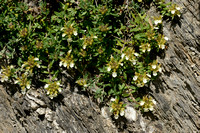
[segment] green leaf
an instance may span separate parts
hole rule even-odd
[[[145,36],[146,37],[145,33],[139,33],[135,35],[134,38],[138,40],[144,40]]]
[[[131,28],[130,32],[137,32],[141,30],[137,27],[132,29]]]
[[[130,94],[125,92],[121,95],[124,97],[129,97],[130,95]]]

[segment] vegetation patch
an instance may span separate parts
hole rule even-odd
[[[180,7],[171,3],[167,3],[163,0],[131,0],[122,2],[117,0],[65,0],[59,3],[59,8],[55,10],[48,8],[47,3],[40,1],[36,7],[32,7],[23,2],[7,0],[0,1],[0,34],[0,59],[2,63],[0,71],[0,79],[2,83],[5,82],[18,85],[20,91],[24,94],[35,85],[39,87],[43,87],[47,95],[52,99],[58,95],[64,89],[64,82],[63,77],[66,72],[72,75],[76,84],[84,90],[93,94],[95,98],[105,101],[111,100],[110,106],[116,120],[120,115],[123,116],[126,106],[123,101],[128,100],[134,103],[140,109],[144,112],[153,111],[156,101],[151,97],[146,95],[142,97],[138,94],[140,89],[148,86],[149,82],[155,79],[161,71],[161,66],[155,58],[160,52],[164,52],[168,38],[162,34],[162,21],[163,17],[173,20],[180,17]],[[153,2],[161,12],[161,16],[147,16],[144,6]]]

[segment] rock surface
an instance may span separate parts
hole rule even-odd
[[[138,117],[131,121],[128,121],[124,119],[112,120],[109,115],[109,109],[105,108],[100,109],[88,96],[71,91],[70,88],[66,88],[58,98],[51,101],[40,89],[36,90],[31,90],[24,96],[17,92],[12,96],[7,94],[5,87],[0,86],[0,132],[5,133],[45,133],[86,133],[90,132],[107,133],[127,132],[148,133],[192,133],[190,132],[198,133],[200,129],[200,0],[174,0],[174,2],[183,7],[182,10],[182,17],[179,23],[163,22],[164,28],[164,34],[169,38],[168,47],[164,56],[159,59],[159,61],[162,65],[163,71],[157,80],[151,83],[149,87],[152,95],[157,102],[157,107],[154,113],[143,115],[138,111],[134,114]],[[155,8],[153,6],[150,11],[154,12]]]

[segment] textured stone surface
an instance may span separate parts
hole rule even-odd
[[[175,2],[182,7],[183,7],[182,11],[183,13],[179,23],[177,24],[164,23],[164,34],[170,38],[169,45],[164,58],[159,60],[162,65],[163,71],[159,79],[154,82],[150,85],[151,90],[153,90],[152,94],[158,103],[157,111],[158,117],[161,121],[163,131],[170,132],[180,132],[184,133],[195,132],[199,132],[200,128],[200,83],[198,80],[200,73],[200,0],[176,0]]]
[[[17,92],[12,96],[7,94],[4,87],[0,85],[0,133],[38,133],[42,132],[55,133],[86,133],[90,132],[107,133],[125,132],[148,133],[192,133],[190,132],[198,133],[200,129],[200,0],[173,0],[182,7],[182,17],[179,23],[163,22],[164,28],[164,33],[169,39],[167,53],[158,60],[162,65],[163,71],[158,79],[150,84],[149,88],[152,96],[157,102],[157,106],[154,113],[141,114],[138,110],[136,113],[137,117],[134,121],[128,121],[124,118],[117,120],[112,120],[110,116],[109,109],[106,107],[100,109],[88,96],[74,92],[67,88],[58,97],[52,101],[46,96],[42,90],[31,90],[24,96]],[[153,7],[149,10],[154,14],[155,8]]]

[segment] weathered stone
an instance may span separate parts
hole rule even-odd
[[[52,133],[56,132],[77,133],[97,132],[102,133],[133,132],[141,133],[145,132],[149,133],[153,132],[158,133],[166,133],[170,132],[175,133],[189,133],[191,132],[198,133],[200,129],[200,66],[200,7],[200,0],[174,0],[174,2],[181,6],[183,14],[179,22],[167,22],[163,21],[164,31],[164,35],[169,38],[168,45],[164,57],[159,58],[159,61],[162,65],[163,71],[158,79],[152,82],[149,87],[150,88],[152,97],[157,101],[155,112],[142,114],[138,111],[135,113],[137,117],[133,117],[131,122],[126,118],[122,117],[118,120],[110,119],[109,114],[103,114],[107,111],[102,111],[91,99],[79,92],[78,87],[75,92],[71,92],[69,88],[63,91],[61,95],[56,99],[50,100],[45,94],[30,90],[26,96],[16,93],[12,96],[8,95],[4,88],[0,85],[0,131],[3,133],[24,133],[28,132],[33,133],[45,132]],[[156,8],[151,6],[149,13],[155,15]]]
[[[137,119],[137,113],[135,109],[133,107],[127,106],[125,110],[125,118],[130,122],[138,120]]]
[[[35,111],[40,115],[44,115],[46,113],[46,109],[44,108],[39,108]]]

